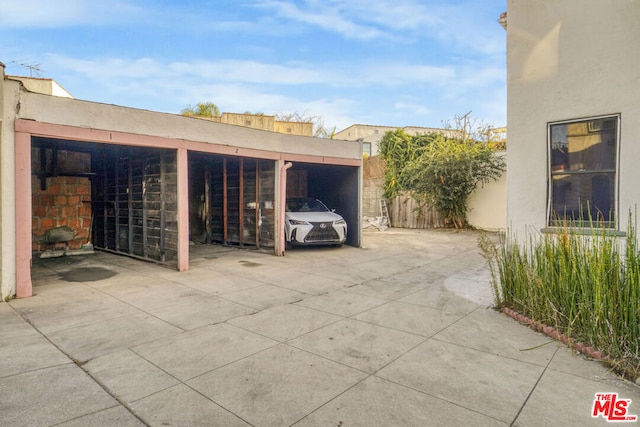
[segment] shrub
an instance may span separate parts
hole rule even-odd
[[[420,149],[429,145],[439,134],[433,133],[413,136],[408,134],[402,129],[393,130],[385,133],[379,144],[379,151],[381,156],[385,162],[385,172],[384,197],[389,199],[394,197],[400,192],[405,191],[400,182],[400,176],[407,163],[414,159],[419,153]]]
[[[389,199],[395,196],[402,191],[409,191],[414,199],[422,206],[430,204],[441,214],[446,225],[458,228],[467,227],[467,202],[470,195],[477,186],[499,178],[506,167],[503,157],[498,156],[490,144],[485,142],[477,142],[469,138],[468,132],[460,130],[456,131],[447,130],[447,136],[442,133],[430,133],[412,136],[401,129],[385,133],[380,143],[380,153],[385,161],[385,173],[384,196]]]
[[[506,167],[503,157],[498,156],[487,144],[451,139],[439,134],[425,147],[420,149],[415,157],[406,164],[400,175],[400,182],[402,187],[410,191],[415,199],[424,204],[431,204],[443,217],[445,224],[457,228],[467,227],[467,200],[477,186],[499,178]]]
[[[497,246],[484,236],[480,241],[480,246],[491,267],[496,306],[511,308],[538,322],[552,326],[577,340],[602,351],[611,357],[617,370],[636,379],[640,371],[640,255],[637,244],[636,227],[630,216],[626,242],[620,240],[603,228],[592,227],[590,235],[578,234],[575,229],[566,227],[558,234],[536,234],[529,236],[525,242],[518,242],[514,236],[503,236]]]

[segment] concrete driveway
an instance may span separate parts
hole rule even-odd
[[[381,426],[430,425],[489,426],[606,425],[605,417],[591,418],[595,393],[612,392],[631,401],[628,414],[640,414],[640,388],[616,378],[598,363],[573,355],[567,348],[490,309],[492,300],[487,269],[478,251],[475,232],[393,230],[364,233],[364,248],[326,248],[290,250],[281,258],[258,252],[211,246],[191,246],[191,270],[182,274],[148,263],[104,253],[34,263],[34,297],[0,304],[0,424],[10,426]]]

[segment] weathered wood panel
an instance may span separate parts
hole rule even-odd
[[[444,223],[435,209],[427,206],[420,209],[418,203],[407,194],[403,194],[392,199],[389,205],[389,212],[392,227],[403,228],[420,229],[439,228],[444,227]]]
[[[175,259],[177,255],[177,198],[175,197],[177,188],[176,153],[172,150],[153,150],[149,148],[119,147],[104,147],[92,156],[93,170],[97,171],[93,184],[95,195],[92,200],[94,207],[94,243],[96,247],[130,255],[144,257],[163,262]]]

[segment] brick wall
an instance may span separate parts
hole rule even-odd
[[[69,249],[78,249],[90,240],[91,214],[91,184],[89,179],[85,177],[65,177],[65,176],[46,178],[46,190],[41,189],[40,178],[33,176],[32,181],[32,231],[34,238],[32,245],[33,250],[39,252],[47,249],[64,248],[65,243],[51,244],[40,241],[47,231],[57,227],[67,226],[75,232],[74,239],[68,242]]]

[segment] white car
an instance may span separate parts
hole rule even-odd
[[[346,241],[347,231],[347,225],[344,219],[333,211],[328,209],[321,201],[313,198],[291,198],[286,200],[285,225],[285,239],[288,245],[329,245],[340,246]]]

